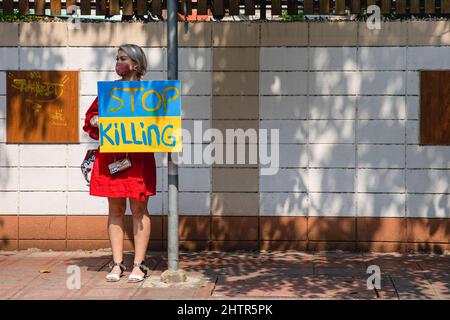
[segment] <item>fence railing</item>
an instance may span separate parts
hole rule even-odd
[[[444,16],[450,15],[450,0],[270,0],[179,0],[179,13],[190,15],[195,11],[196,15],[212,15],[218,19],[227,15],[234,16],[242,14],[250,16],[258,12],[263,20],[268,12],[272,16],[279,16],[284,12],[290,15],[296,15],[300,13],[307,15],[333,15],[364,14],[370,5],[379,5],[381,14],[385,15]],[[167,0],[70,0],[63,1],[58,0],[0,0],[0,8],[5,16],[13,14],[15,9],[20,15],[46,15],[49,11],[51,15],[61,15],[62,11],[73,5],[77,6],[81,15],[93,15],[111,17],[116,15],[129,16],[146,16],[150,13],[154,16],[161,16],[166,7]]]

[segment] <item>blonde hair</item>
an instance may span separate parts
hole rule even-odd
[[[120,46],[119,46],[118,50],[121,50],[125,52],[130,58],[132,60],[137,64],[136,69],[137,74],[139,78],[141,78],[146,74],[147,70],[147,61],[146,56],[143,50],[140,46],[133,44],[125,44]]]

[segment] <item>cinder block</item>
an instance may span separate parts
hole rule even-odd
[[[19,69],[19,52],[18,48],[13,48],[1,47],[0,50],[0,70],[12,70]]]
[[[259,52],[260,51],[259,47],[241,47],[239,48],[213,48],[212,54],[213,56],[212,70],[217,71],[258,71],[260,67]]]
[[[56,22],[52,21],[51,23],[45,22],[23,22],[19,24],[19,43],[21,47],[32,46],[59,47],[65,47],[68,42],[68,32],[72,31],[68,29],[68,25],[64,22]]]
[[[354,183],[355,169],[309,169],[309,192],[354,192]]]
[[[179,71],[212,71],[212,49],[208,48],[179,48]],[[163,60],[165,60],[165,49],[158,48],[157,50],[163,51],[161,55],[161,67],[165,67],[162,64]]]
[[[408,194],[407,201],[407,216],[414,218],[449,218],[450,196],[445,194]]]
[[[67,48],[64,47],[60,48],[55,47],[35,48],[19,48],[19,66],[21,70],[67,70],[68,63],[68,59]]]
[[[358,169],[358,178],[357,176],[358,184],[358,192],[405,192],[405,174],[403,169]]]
[[[180,21],[178,24],[178,45],[181,47],[210,47],[212,40],[212,30],[211,23],[191,23],[187,24]],[[164,33],[165,31],[165,25],[163,22],[159,22],[164,26]]]
[[[405,217],[405,210],[406,196],[405,194],[385,193],[381,194],[367,193],[358,193],[357,196],[358,208],[357,213],[358,217]]]
[[[248,22],[236,23],[226,23],[214,22],[216,23],[211,23],[212,27],[212,46],[217,47],[231,46],[232,47],[243,47],[259,46],[260,29],[258,24]]]
[[[355,120],[309,120],[309,143],[354,143],[355,139]]]
[[[360,91],[361,81],[360,77],[360,73],[347,71],[340,72],[336,71],[326,71],[320,72],[311,72],[308,79],[309,83],[309,93],[315,95],[355,95]]]
[[[211,191],[211,168],[180,168],[180,191]]]
[[[449,193],[450,187],[450,172],[447,170],[437,170],[429,169],[425,170],[417,169],[410,169],[406,171],[406,186],[409,193]]]
[[[374,70],[378,71],[387,70],[406,70],[406,47],[359,47],[358,50],[358,56],[359,70]]]
[[[404,145],[387,145],[365,144],[359,144],[357,154],[358,152],[358,167],[363,168],[404,168],[405,164],[405,149]]]
[[[407,26],[408,22],[403,22],[391,21],[384,23],[383,21],[381,29],[369,29],[367,26],[368,21],[358,22],[358,42],[360,46],[405,46],[407,43]]]
[[[309,216],[325,216],[344,217],[348,217],[355,216],[356,214],[354,199],[354,194],[344,193],[310,193],[309,196],[310,201],[310,205]]]
[[[18,205],[19,193],[14,191],[10,191],[12,192],[0,192],[0,214],[15,214],[19,213],[18,210]],[[1,221],[2,217],[0,217]]]
[[[330,168],[335,167],[355,167],[355,145],[351,144],[309,144],[309,167],[326,167]]]
[[[19,172],[17,167],[0,167],[0,174],[1,180],[0,187],[0,191],[17,191],[19,186]]]
[[[260,94],[265,95],[303,95],[307,94],[307,82],[308,76],[307,72],[260,72]]]
[[[67,145],[20,145],[20,167],[65,167],[67,164]],[[79,164],[81,164],[81,160]]]
[[[417,46],[446,45],[450,45],[450,27],[447,21],[410,21],[407,23],[408,29],[408,46]]]
[[[179,72],[179,79],[182,83],[181,90],[183,95],[211,95],[211,76],[212,78],[211,72]]]
[[[261,120],[260,123],[260,129],[267,129],[268,141],[272,141],[271,129],[278,130],[279,140],[280,143],[307,143],[307,120]]]
[[[59,215],[63,215],[67,213],[67,192],[20,192],[19,199],[19,212],[22,214],[28,214]]]
[[[324,96],[308,96],[309,106],[309,119],[355,119],[356,107],[356,96],[331,96],[328,95]]]
[[[399,71],[360,71],[361,85],[360,94],[365,95],[398,95],[405,94],[406,81],[405,72]]]
[[[67,168],[20,168],[20,189],[26,191],[63,191],[67,190]]]
[[[4,22],[0,23],[0,34],[2,34],[2,36],[0,39],[0,46],[6,46],[17,47],[19,44],[19,23],[17,22]]]
[[[450,64],[450,47],[444,47],[411,47],[406,50],[408,55],[407,59],[408,67],[407,65],[408,70],[418,70],[425,69],[429,70],[434,69],[439,70],[443,69],[447,69]]]
[[[359,120],[358,124],[357,135],[357,139],[358,143],[404,143],[405,139],[405,120]]]
[[[450,151],[448,146],[438,146],[440,145],[430,146],[424,145],[422,146],[408,145],[406,154],[407,168],[431,168],[448,169],[450,166]]]
[[[309,56],[310,70],[357,70],[357,51],[356,47],[345,47],[341,48],[329,47],[323,48],[309,48]]]
[[[297,22],[289,23],[273,21],[274,22],[260,24],[261,32],[261,46],[270,47],[291,46],[289,47],[308,46],[308,31],[309,27],[307,22]]]
[[[308,216],[308,206],[309,208],[308,199],[306,193],[295,192],[259,192],[260,203],[260,207],[259,211],[261,216]]]
[[[106,197],[91,196],[88,191],[83,192],[68,192],[67,205],[67,211],[69,215],[108,215],[108,202]]]
[[[202,119],[206,120],[211,118],[211,101],[212,100],[210,96],[181,96],[181,110],[183,119]]]
[[[179,192],[179,206],[180,214],[185,215],[210,215],[211,211],[211,200],[210,193],[206,192]]]
[[[286,47],[271,48],[263,47],[260,50],[261,61],[260,64],[260,69],[263,71],[304,71],[308,70],[308,48],[298,47],[294,48]]]
[[[295,168],[290,169],[284,168],[280,168],[277,174],[273,175],[260,175],[260,184],[259,188],[260,192],[269,192],[273,191],[280,192],[305,192],[307,189],[307,169],[299,168]]]
[[[310,46],[350,46],[357,46],[357,22],[313,22],[309,23],[309,42]]]
[[[0,144],[0,167],[15,167],[19,165],[19,147],[18,145],[10,144],[11,145],[5,144]]]
[[[358,103],[358,119],[406,119],[406,100],[404,96],[360,96]]]

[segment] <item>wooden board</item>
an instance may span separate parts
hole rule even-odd
[[[96,15],[106,15],[106,11],[107,5],[106,0],[97,0],[95,1],[96,5]]]
[[[213,15],[218,16],[224,16],[225,12],[224,7],[223,0],[215,0],[212,5],[212,9]]]
[[[81,14],[82,15],[90,15],[91,13],[91,7],[90,0],[80,0]]]
[[[34,4],[35,8],[35,14],[38,15],[44,15],[45,13],[45,0],[35,0]]]
[[[244,14],[247,15],[255,15],[255,0],[244,0],[245,5]]]
[[[14,1],[12,0],[3,0],[2,2],[2,6],[3,12],[5,15],[9,15],[13,14],[14,10]]]
[[[298,13],[298,1],[296,0],[288,0],[287,3],[287,11],[288,15],[297,15]]]
[[[153,15],[160,16],[162,15],[162,0],[153,0],[151,3],[151,11]]]
[[[7,143],[79,143],[78,124],[78,87],[79,71],[7,71]]]
[[[137,9],[137,16],[143,16],[147,15],[148,11],[147,10],[147,1],[145,0],[138,0],[136,1]]]
[[[109,15],[112,16],[116,15],[120,15],[120,4],[119,0],[109,0]]]
[[[420,12],[420,0],[410,0],[409,9],[410,7],[409,12],[412,14],[419,14]]]
[[[424,10],[426,14],[433,14],[435,13],[436,5],[435,0],[425,0],[424,6]]]
[[[208,14],[208,4],[207,0],[197,0],[197,5],[198,9],[197,14],[200,15],[204,15]],[[239,3],[239,1],[236,2]]]
[[[19,13],[23,15],[28,15],[29,13],[29,8],[30,8],[29,4],[29,0],[20,0],[18,1],[19,9]]]
[[[357,14],[359,13],[361,9],[360,0],[351,0],[350,7],[350,12],[353,14]]]
[[[319,13],[322,15],[329,15],[330,13],[330,0],[319,0]]]
[[[274,15],[281,15],[282,13],[282,5],[281,0],[275,0],[271,1],[271,14]]]
[[[303,13],[306,14],[313,14],[314,8],[314,4],[313,0],[303,0]]]
[[[420,114],[419,118],[420,124],[420,144],[446,145],[450,144],[450,71],[420,71]]]
[[[406,14],[406,0],[396,0],[396,14]]]
[[[345,0],[335,0],[335,6],[334,13],[337,15],[343,15],[345,14],[346,2]]]
[[[381,0],[381,13],[384,14],[389,14],[391,11],[391,0]]]

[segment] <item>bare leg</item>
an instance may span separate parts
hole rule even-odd
[[[111,245],[113,258],[114,262],[123,262],[123,251],[124,229],[124,216],[126,208],[126,198],[108,198],[109,207],[108,226],[108,232]],[[120,275],[121,271],[119,266],[114,266],[110,273],[114,273]]]
[[[147,209],[148,197],[146,197],[145,201],[140,202],[134,199],[130,198],[130,205],[132,213],[133,223],[133,227],[135,250],[135,254],[134,263],[139,264],[145,260],[146,253],[150,237],[151,225],[151,220]],[[139,268],[134,268],[131,274],[140,275],[145,275]]]

